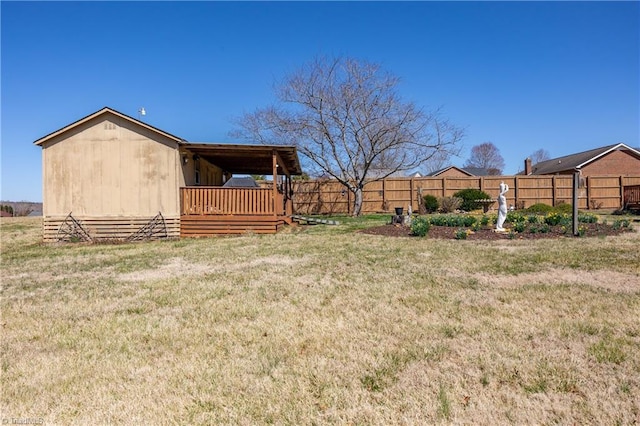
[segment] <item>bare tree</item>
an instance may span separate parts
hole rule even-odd
[[[35,204],[30,202],[20,201],[22,202],[15,202],[13,208],[13,212],[14,216],[18,217],[27,216],[32,213],[35,209]]]
[[[444,151],[440,151],[432,156],[429,160],[425,162],[425,168],[428,174],[430,174],[443,169],[443,168],[447,167],[451,157],[452,153]]]
[[[501,175],[504,167],[504,159],[500,154],[498,149],[492,142],[486,142],[472,147],[470,158],[465,163],[463,167],[474,167],[486,169],[489,175]]]
[[[548,151],[544,149],[538,149],[529,156],[528,158],[530,158],[532,164],[537,164],[537,163],[551,159],[551,157]]]
[[[363,201],[363,189],[366,183],[382,179],[396,173],[409,171],[419,166],[440,152],[457,152],[459,142],[463,136],[463,131],[442,117],[439,110],[427,112],[410,102],[403,101],[396,90],[399,78],[383,70],[380,65],[348,58],[317,58],[283,80],[276,88],[277,104],[245,115],[237,121],[241,129],[234,134],[269,144],[294,144],[303,157],[307,159],[312,174],[331,176],[347,187],[354,195],[354,216],[360,215]]]

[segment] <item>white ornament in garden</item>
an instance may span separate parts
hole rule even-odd
[[[499,187],[500,191],[498,198],[498,216],[496,226],[496,231],[505,231],[503,225],[506,219],[507,211],[507,207],[505,194],[509,189],[508,185],[503,182],[501,182]]]

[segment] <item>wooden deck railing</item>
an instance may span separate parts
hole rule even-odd
[[[180,188],[181,202],[181,215],[267,215],[282,214],[282,212],[275,212],[274,207],[273,192],[271,189],[259,188],[232,188],[210,187],[184,187]]]
[[[640,207],[640,185],[635,185],[631,186],[625,186],[623,189],[623,193],[624,207],[630,207],[628,206],[636,207]]]

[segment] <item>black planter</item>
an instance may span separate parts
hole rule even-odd
[[[395,213],[398,217],[399,216],[403,215],[403,207],[395,207]]]

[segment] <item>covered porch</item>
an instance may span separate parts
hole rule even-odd
[[[230,234],[255,233],[276,233],[283,225],[292,223],[290,217],[293,209],[291,176],[302,174],[295,146],[205,144],[189,144],[184,147],[197,162],[200,158],[223,170],[225,182],[234,175],[258,175],[271,176],[271,181],[264,181],[261,187],[233,187],[192,185],[180,188],[180,237],[195,237]]]

